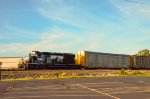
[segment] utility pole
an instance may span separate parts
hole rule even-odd
[[[1,75],[2,69],[1,71],[2,62],[0,62],[0,83],[1,81]]]

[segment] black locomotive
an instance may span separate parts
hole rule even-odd
[[[29,69],[56,69],[54,68],[60,69],[58,68],[65,69],[77,69],[81,67],[78,65],[76,65],[75,60],[75,54],[69,53],[58,53],[46,52],[32,51],[29,55],[29,56],[28,60],[24,60],[23,64],[19,66],[22,68]]]

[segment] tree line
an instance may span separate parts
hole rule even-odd
[[[150,56],[150,50],[146,49],[144,49],[139,51],[134,55],[139,56]]]

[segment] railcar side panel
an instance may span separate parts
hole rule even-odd
[[[130,64],[130,57],[129,55],[115,54],[103,53],[95,52],[83,51],[79,51],[81,52],[77,53],[81,55],[77,55],[81,57],[78,57],[77,60],[79,61],[80,65],[81,65],[87,68],[129,68]],[[85,54],[80,54],[83,53]]]
[[[133,60],[134,64],[133,64],[132,68],[137,69],[150,69],[150,56],[133,56]]]

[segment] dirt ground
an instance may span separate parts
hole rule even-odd
[[[97,69],[95,70],[26,70],[22,71],[24,70],[7,71],[3,71],[1,72],[1,76],[2,80],[15,79],[44,79],[63,78],[72,78],[89,77],[102,77],[119,76],[121,75],[128,76],[140,75],[145,76],[150,76],[150,70],[117,70],[101,69]]]

